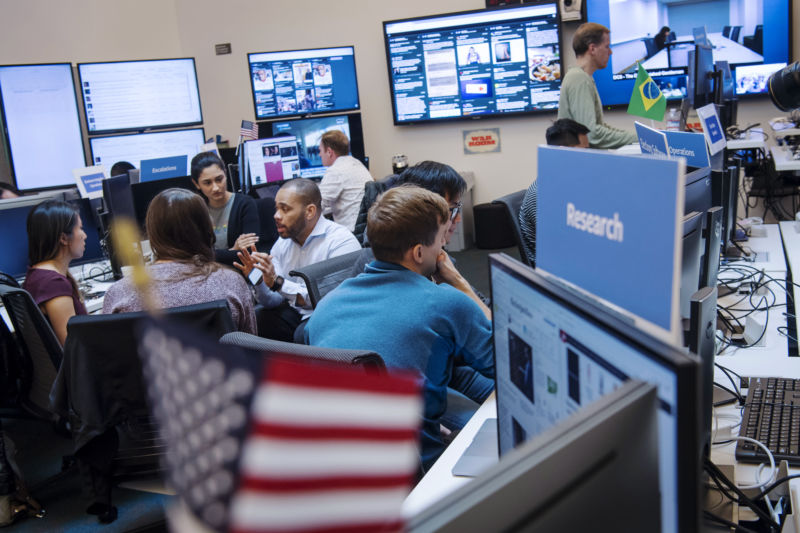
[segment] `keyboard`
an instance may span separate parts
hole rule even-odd
[[[774,455],[776,463],[784,459],[792,466],[800,466],[800,379],[772,378],[749,378],[749,387],[739,435],[755,439],[765,444]],[[738,441],[735,454],[736,459],[743,462],[769,462],[764,450],[754,444]]]

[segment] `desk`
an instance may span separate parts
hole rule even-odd
[[[730,150],[760,149],[765,150],[766,148],[766,141],[764,135],[763,129],[758,129],[754,128],[745,132],[744,136],[734,139],[727,140],[726,148]]]
[[[442,497],[469,483],[472,479],[453,476],[451,470],[470,443],[485,420],[496,416],[496,400],[493,394],[480,408],[427,474],[408,496],[403,504],[403,517],[412,517]],[[763,346],[744,349],[731,347],[717,357],[717,362],[742,375],[749,376],[800,376],[800,357],[788,357],[787,338],[777,331],[777,326],[786,323],[780,306],[771,310],[772,316],[768,323]],[[784,279],[786,268],[783,252],[784,245],[791,265],[796,259],[800,265],[800,234],[789,234],[783,225],[766,225],[761,235],[751,239],[749,246],[755,250],[768,253],[768,260],[754,263],[740,262],[744,265],[767,272],[776,279]],[[737,463],[734,458],[735,444],[716,447],[712,450],[712,459],[718,464],[734,464],[737,477],[746,483],[753,479],[757,466]],[[789,485],[795,506],[794,522],[796,531],[800,531],[800,479],[791,481]],[[785,303],[785,292],[773,288],[776,292],[777,304]],[[715,379],[721,383],[729,382],[722,372],[717,369]],[[718,418],[719,426],[724,428],[734,425],[725,419]],[[726,412],[737,413],[735,406],[718,409],[719,414]],[[753,313],[755,320],[763,318],[764,310]],[[791,473],[798,473],[800,469],[793,469]]]
[[[738,43],[723,36],[721,32],[708,34],[708,38],[714,47],[714,61],[726,60],[729,64],[750,63],[759,63],[763,62],[763,56]],[[646,70],[657,69],[664,69],[669,68],[668,48],[664,48],[641,64]],[[694,49],[694,42],[692,36],[678,36],[676,41],[691,43],[683,45],[688,49]],[[682,60],[672,64],[672,68],[687,66],[688,61]]]
[[[795,171],[800,170],[800,159],[795,159],[790,149],[785,145],[783,146],[771,146],[770,151],[777,171]]]
[[[778,225],[774,224],[752,226],[751,235],[746,242],[741,243],[743,248],[756,254],[755,261],[738,260],[729,262],[730,266],[747,266],[775,274],[783,275],[787,271],[781,236],[781,231]]]

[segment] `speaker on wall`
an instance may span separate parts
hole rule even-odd
[[[583,0],[559,0],[559,4],[561,19],[563,21],[581,21],[585,19],[583,7]]]

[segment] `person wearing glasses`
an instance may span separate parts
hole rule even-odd
[[[440,424],[453,431],[445,416],[452,408],[449,388],[453,379],[453,366],[458,363],[468,366],[491,383],[494,376],[491,322],[489,309],[477,298],[467,282],[453,267],[442,248],[446,241],[455,209],[440,195],[413,185],[402,185],[391,189],[381,195],[369,210],[367,232],[375,258],[360,275],[346,280],[319,302],[306,327],[307,339],[311,345],[338,348],[373,350],[382,356],[390,372],[396,370],[410,371],[422,377],[424,394],[424,414],[421,438],[423,469],[429,468],[445,447],[445,439],[440,429]],[[431,276],[440,283],[431,283]]]

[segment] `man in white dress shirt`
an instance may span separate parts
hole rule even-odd
[[[307,287],[300,277],[289,276],[290,271],[358,250],[362,248],[350,230],[339,224],[322,217],[320,190],[313,181],[299,178],[287,181],[280,189],[275,198],[276,209],[274,217],[280,238],[273,246],[269,254],[243,251],[238,254],[241,261],[237,266],[247,275],[254,268],[261,270],[263,275],[256,286],[257,301],[266,308],[266,312],[257,313],[259,336],[292,342],[295,328],[312,313]]]
[[[347,136],[339,130],[331,130],[322,135],[319,146],[323,166],[328,167],[319,185],[322,198],[322,214],[331,214],[334,221],[353,231],[355,225],[364,191],[365,184],[373,179],[366,167],[357,159],[349,155],[350,148]]]

